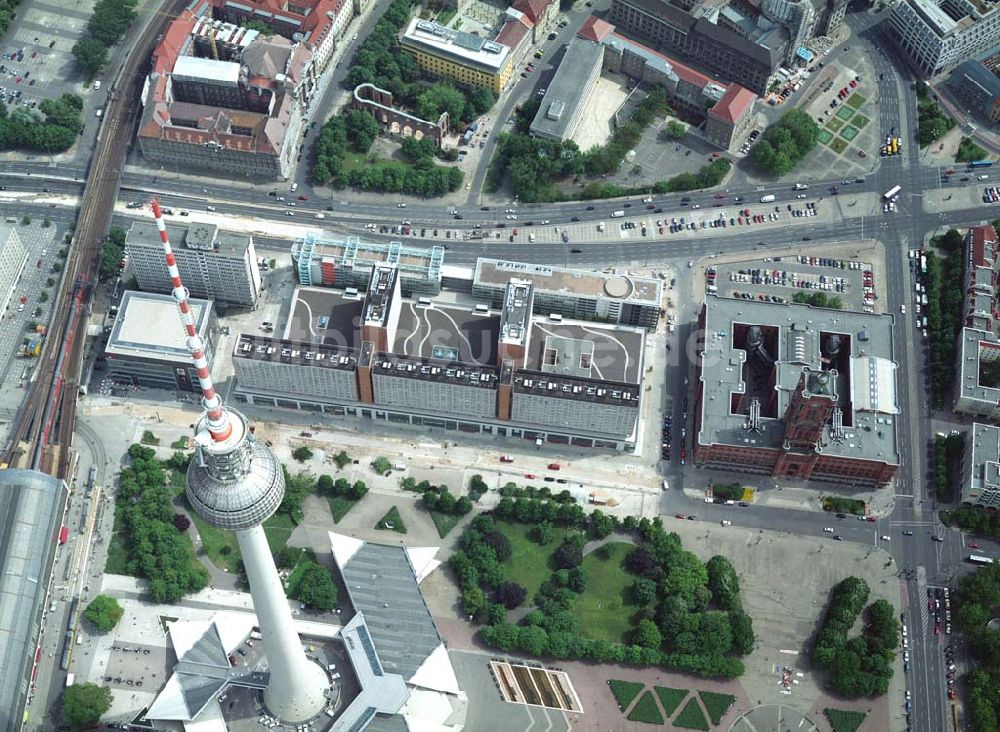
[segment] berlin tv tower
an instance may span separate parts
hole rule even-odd
[[[293,627],[293,618],[261,524],[276,511],[282,501],[285,490],[283,472],[271,451],[252,437],[246,417],[233,409],[224,407],[211,379],[202,341],[197,333],[186,290],[181,281],[166,231],[159,202],[154,199],[152,206],[172,283],[172,295],[178,306],[203,395],[202,403],[205,410],[195,426],[196,451],[188,469],[186,495],[198,514],[214,527],[235,531],[246,572],[270,673],[268,685],[264,692],[264,702],[270,713],[282,721],[294,723],[304,722],[321,713],[326,705],[325,690],[330,686],[325,671],[306,657],[302,644]]]

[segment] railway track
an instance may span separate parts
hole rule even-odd
[[[167,0],[137,39],[111,91],[81,200],[80,211],[65,268],[63,284],[54,304],[49,333],[40,356],[35,378],[13,423],[5,461],[12,466],[36,469],[64,479],[68,477],[71,463],[70,456],[86,335],[86,324],[95,291],[101,245],[109,229],[128,151],[133,140],[141,108],[141,92],[152,51],[165,25],[186,7],[190,0]]]

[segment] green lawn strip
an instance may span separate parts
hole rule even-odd
[[[833,732],[855,732],[860,728],[866,717],[866,713],[856,711],[825,708],[824,713],[831,725]]]
[[[821,129],[818,138],[819,144],[827,144],[833,139],[833,135],[829,131]]]
[[[216,528],[210,525],[192,509],[185,499],[188,514],[195,526],[200,537],[204,553],[213,564],[218,567],[232,573],[236,572],[241,557],[235,533]]]
[[[846,104],[854,108],[855,110],[860,108],[865,102],[866,98],[859,94],[855,93],[847,100]]]
[[[673,726],[688,729],[707,731],[710,727],[699,704],[696,696],[692,696],[679,715],[672,722]]]
[[[439,537],[443,539],[461,520],[463,516],[444,513],[439,511],[429,511],[430,515],[439,534]]]
[[[841,106],[835,113],[837,117],[846,122],[848,120],[854,115],[855,109],[845,106]]]
[[[186,474],[182,472],[174,470],[168,470],[169,474],[170,486],[175,496],[178,496],[184,493],[186,488]]]
[[[561,544],[565,536],[565,529],[554,527],[551,541],[545,546],[541,546],[527,536],[533,527],[517,523],[496,521],[497,528],[510,539],[512,550],[511,558],[504,565],[508,571],[509,579],[525,587],[529,599],[533,597],[542,583],[550,577],[555,568],[550,563],[551,556]]]
[[[400,515],[397,507],[393,506],[374,527],[377,529],[394,531],[403,534],[407,533],[407,529]]]
[[[856,114],[851,120],[851,124],[858,128],[859,130],[862,129],[870,123],[870,119],[860,114]]]
[[[718,725],[735,700],[735,696],[728,694],[719,693],[699,690],[699,695],[711,720],[713,725]]]
[[[341,496],[332,496],[327,499],[332,517],[335,523],[339,523],[344,517],[359,501]]]
[[[187,442],[187,437],[182,436],[170,444],[171,449],[178,450],[186,450],[188,445]]]
[[[627,716],[630,721],[640,722],[657,725],[662,725],[665,721],[658,706],[654,695],[651,691],[647,690],[635,705]]]
[[[826,127],[835,132],[838,132],[844,124],[845,124],[843,120],[833,117],[826,123]]]
[[[108,546],[106,562],[104,572],[108,574],[112,574],[125,575],[129,574],[127,566],[129,558],[129,552],[124,538],[116,530],[113,534]]]
[[[852,125],[847,125],[840,131],[840,135],[846,140],[850,142],[856,137],[858,133],[858,129]]]
[[[654,686],[654,690],[658,697],[665,713],[667,717],[670,717],[687,695],[689,690],[683,689],[677,689],[666,687]]]
[[[644,687],[644,683],[612,679],[607,682],[609,687],[617,702],[621,711],[624,712]]]
[[[840,154],[847,148],[848,144],[847,142],[840,138],[835,138],[830,146],[836,153]]]
[[[587,578],[585,591],[579,596],[572,610],[579,619],[582,633],[586,638],[616,642],[628,642],[626,636],[633,628],[631,618],[636,608],[628,603],[629,587],[634,583],[635,577],[627,573],[621,566],[625,556],[635,547],[629,543],[616,542],[605,545],[613,552],[608,559],[601,559],[595,551],[584,557],[582,568]]]
[[[286,544],[295,526],[290,516],[286,513],[281,512],[273,515],[264,522],[263,526],[268,542],[270,550],[274,554],[281,550]]]

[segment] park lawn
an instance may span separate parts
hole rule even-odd
[[[609,559],[601,559],[595,551],[584,557],[582,567],[587,577],[586,589],[577,599],[573,611],[580,621],[582,635],[591,639],[624,643],[628,640],[626,636],[633,628],[631,617],[636,608],[626,601],[635,578],[624,570],[621,565],[626,555],[633,549],[634,545],[622,542],[615,542],[605,545],[612,548],[613,553]]]
[[[824,713],[831,725],[833,732],[855,732],[860,728],[866,717],[866,713],[857,711],[841,710],[829,708],[825,708]]]
[[[847,148],[848,144],[846,141],[841,138],[835,138],[831,144],[830,143],[830,148],[834,150],[838,154],[842,153]]]
[[[400,515],[397,507],[393,506],[389,510],[377,523],[374,528],[381,530],[389,530],[404,534],[408,533],[406,527]]]
[[[171,490],[175,496],[180,496],[185,492],[186,486],[186,474],[177,470],[165,469],[169,472],[169,476]]]
[[[706,732],[710,729],[709,723],[705,718],[696,696],[692,696],[681,712],[673,721],[673,726],[688,729],[700,730]]]
[[[430,515],[439,534],[439,537],[443,539],[461,520],[464,516],[444,513],[439,511],[429,511]]]
[[[840,133],[843,138],[848,141],[852,141],[857,136],[859,129],[851,125],[847,125],[842,129]]]
[[[624,712],[644,687],[644,683],[612,679],[607,682],[609,687],[617,702],[621,711]]]
[[[855,113],[855,109],[849,107],[845,105],[838,108],[837,113],[836,111],[835,116],[839,118],[845,122],[849,120]]]
[[[670,717],[680,704],[684,700],[688,694],[688,690],[684,689],[678,689],[667,687],[653,686],[667,717]]]
[[[547,546],[540,546],[528,536],[532,526],[503,521],[496,521],[497,528],[510,539],[512,550],[511,558],[503,565],[508,569],[509,579],[525,587],[529,601],[533,598],[542,583],[550,577],[554,569],[551,563],[551,556],[562,543],[566,533],[565,529],[553,526],[552,541]]]
[[[832,140],[834,136],[828,130],[821,129],[819,133],[818,140],[820,144],[828,144]]]
[[[327,498],[332,517],[335,523],[339,523],[346,515],[359,501],[341,496],[332,496]]]
[[[280,512],[274,514],[264,522],[263,526],[271,553],[275,554],[286,546],[288,540],[295,527],[295,525],[288,513]]]
[[[735,696],[728,694],[704,691],[699,691],[698,693],[712,722],[713,725],[718,725],[735,700]]]
[[[368,163],[367,158],[367,154],[359,153],[348,150],[343,157],[343,170],[346,172],[355,169],[360,169],[366,167]]]
[[[634,721],[657,725],[662,725],[665,721],[656,702],[655,696],[652,691],[647,690],[642,696],[627,716],[630,721]]]
[[[852,107],[856,110],[858,109],[865,103],[866,99],[865,97],[858,93],[854,93],[854,94],[850,96],[846,102],[846,104]]]
[[[851,119],[851,124],[858,128],[859,130],[862,129],[870,123],[870,119],[859,113]]]
[[[129,558],[129,552],[124,539],[116,529],[113,533],[108,546],[106,562],[104,572],[108,574],[129,575],[127,565]]]
[[[834,118],[830,118],[826,124],[826,127],[837,133],[844,124],[844,121],[835,117]]]
[[[194,524],[201,539],[203,550],[205,554],[214,565],[226,571],[233,573],[237,572],[241,556],[235,533],[213,527],[194,511],[185,498],[184,502],[187,508],[187,513]]]
[[[188,449],[188,439],[186,436],[182,436],[170,444],[171,449],[178,450],[184,450]]]

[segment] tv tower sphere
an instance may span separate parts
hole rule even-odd
[[[323,712],[329,682],[323,668],[308,659],[293,625],[292,614],[261,524],[274,513],[282,502],[285,487],[283,473],[271,451],[254,439],[245,416],[223,406],[211,380],[201,338],[197,334],[187,295],[180,278],[168,239],[158,201],[153,201],[152,206],[173,285],[173,296],[178,305],[202,391],[205,410],[195,427],[196,452],[188,468],[186,495],[198,514],[214,527],[235,531],[245,568],[270,673],[263,700],[271,714],[284,722],[302,723]]]

